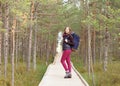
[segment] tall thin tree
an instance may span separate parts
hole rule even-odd
[[[12,47],[12,86],[14,86],[14,62],[15,50],[15,34],[16,22],[16,17],[13,21],[12,32],[12,44],[13,42]]]
[[[87,27],[88,33],[88,68],[89,76],[90,78],[90,74],[92,70],[92,78],[93,86],[95,86],[94,74],[93,67],[93,63],[92,54],[91,50],[92,52],[91,47],[91,25],[90,24],[86,25],[89,27]],[[87,7],[88,17],[90,14],[90,9],[89,4],[89,0],[87,0],[86,4],[87,2]]]
[[[109,33],[108,29],[106,27],[105,38],[105,43],[104,50],[105,50],[104,54],[105,52],[104,56],[105,54],[104,59],[104,71],[107,71],[108,58],[108,53],[109,41],[110,36]]]
[[[32,26],[33,28],[33,24],[34,10],[34,1],[33,0],[31,1],[30,14],[30,31],[29,40],[29,44],[28,57],[27,62],[28,60],[27,65],[28,72],[30,69],[31,61],[31,57],[32,43],[32,38],[33,32],[32,28],[33,30]]]
[[[8,3],[5,3],[5,25],[4,25],[6,30],[5,34],[4,38],[5,36],[4,41],[4,62],[5,60],[4,65],[5,63],[4,71],[4,75],[6,79],[7,75],[7,70],[8,56],[8,45],[9,47],[8,43],[8,39],[9,25],[9,7]]]
[[[1,70],[2,58],[1,54],[2,54],[1,50],[2,48],[2,35],[0,30],[0,76],[1,74]],[[0,4],[0,22],[2,22],[2,4]],[[0,29],[2,25],[3,24],[0,24]]]

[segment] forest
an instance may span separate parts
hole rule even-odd
[[[63,33],[65,27],[68,26],[72,28],[72,30],[80,36],[80,44],[79,49],[75,52],[73,52],[71,58],[73,63],[77,69],[86,80],[90,86],[120,86],[120,46],[120,0],[0,0],[0,86],[38,86],[41,79],[46,70],[47,66],[52,62],[56,53],[57,38],[58,32],[62,31]]]

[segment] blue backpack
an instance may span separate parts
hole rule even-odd
[[[73,45],[72,48],[73,51],[78,49],[78,47],[80,43],[80,36],[75,33],[70,34],[73,36],[74,47]]]

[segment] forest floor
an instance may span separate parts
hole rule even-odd
[[[15,67],[15,85],[13,86],[38,86],[38,85],[42,78],[47,68],[47,65],[46,67],[45,62],[38,62],[37,67],[35,72],[32,68],[29,72],[26,70],[26,63],[20,62],[17,64],[17,67]],[[0,77],[0,86],[11,86],[11,66],[12,65],[8,64],[7,73],[7,79],[4,78],[4,74],[3,71],[1,72]],[[4,68],[2,65],[1,69],[4,70]]]
[[[33,71],[33,69],[30,70],[32,71],[27,72],[26,69],[26,63],[20,62],[17,64],[17,68],[15,64],[15,86],[38,86],[39,83],[42,79],[45,72],[47,68],[47,64],[46,66],[45,61],[39,61],[37,65],[37,69],[36,70],[38,71]],[[120,61],[112,61],[112,62],[108,64],[108,69],[105,73],[103,69],[103,64],[101,64],[97,62],[97,64],[94,64],[94,74],[95,82],[95,86],[120,86]],[[92,86],[92,76],[90,77],[88,77],[88,73],[86,67],[84,67],[83,62],[80,58],[76,57],[71,57],[73,63],[75,67],[81,74],[88,83],[91,86]],[[2,66],[0,68],[0,86],[11,86],[11,65],[12,64],[8,63],[7,74],[7,79],[4,78],[4,67],[2,63]],[[52,58],[50,62],[50,63],[52,62]]]
[[[103,64],[97,63],[98,64],[94,64],[94,72],[95,86],[120,86],[120,61],[111,61],[113,62],[109,63],[107,68],[108,68],[106,72],[103,70]],[[73,63],[76,68],[81,74],[88,83],[90,86],[94,86],[92,84],[92,73],[90,77],[88,77],[88,73],[86,68],[84,66],[82,61],[81,60],[81,59],[76,58],[72,58]]]

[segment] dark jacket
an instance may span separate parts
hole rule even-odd
[[[70,34],[68,34],[64,33],[63,36],[63,50],[66,50],[71,49],[71,48],[74,44],[72,35]],[[66,39],[67,41],[68,42],[65,41]]]

